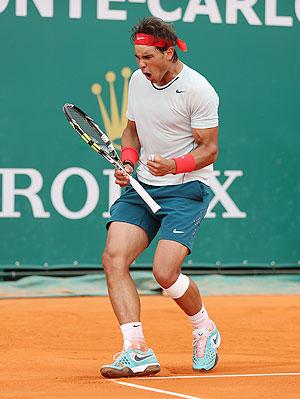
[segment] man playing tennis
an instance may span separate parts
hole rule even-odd
[[[186,51],[186,45],[176,34],[172,26],[158,18],[150,17],[142,20],[132,28],[132,34],[136,58],[139,69],[133,73],[129,84],[128,123],[122,135],[121,159],[131,175],[138,160],[137,177],[143,186],[162,208],[155,215],[128,183],[128,177],[122,172],[115,170],[116,183],[127,188],[111,208],[111,217],[108,223],[108,235],[103,257],[103,265],[106,275],[109,294],[113,309],[119,322],[124,341],[123,350],[114,357],[114,363],[100,367],[102,375],[109,378],[152,375],[160,371],[160,365],[153,351],[146,344],[140,319],[140,300],[134,283],[129,272],[130,265],[146,248],[160,229],[159,241],[154,255],[153,272],[156,281],[186,314],[193,327],[193,347],[192,366],[194,370],[211,370],[218,361],[217,350],[220,344],[220,335],[204,306],[197,286],[189,277],[181,273],[181,266],[186,256],[191,252],[195,234],[208,208],[210,197],[209,181],[218,152],[218,96],[213,88],[205,78],[179,60],[175,48]]]

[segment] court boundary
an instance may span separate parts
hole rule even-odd
[[[138,389],[145,390],[158,393],[162,393],[167,395],[179,397],[185,399],[202,399],[201,397],[197,396],[193,396],[176,392],[167,390],[163,390],[161,389],[148,387],[143,385],[130,383],[113,379],[109,381],[121,385],[129,387]]]
[[[146,377],[131,377],[131,379],[138,380],[142,380],[175,379],[191,379],[196,378],[194,379],[205,378],[224,378],[255,377],[259,377],[280,376],[300,376],[300,372],[288,372],[284,373],[263,373],[235,374],[221,374],[199,375],[187,375],[179,376],[181,375],[175,376],[168,376]]]
[[[238,374],[227,374],[197,375],[171,376],[137,377],[131,377],[130,380],[135,380],[135,382],[142,380],[145,381],[166,380],[171,379],[181,379],[220,378],[241,378],[254,377],[252,378],[261,377],[296,376],[300,376],[300,372],[287,372],[283,373],[260,373]],[[119,385],[126,386],[130,388],[140,389],[157,393],[161,393],[166,395],[173,396],[185,399],[201,399],[201,397],[180,393],[178,392],[154,388],[140,384],[133,383],[122,380],[116,379],[111,379],[109,381]]]

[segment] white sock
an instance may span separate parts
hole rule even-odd
[[[139,321],[137,322],[133,322],[120,325],[121,331],[123,336],[124,348],[127,348],[131,346],[131,342],[133,341],[137,341],[141,343],[145,343],[145,339],[143,333],[142,327],[142,323]]]
[[[212,320],[209,319],[208,314],[204,306],[205,305],[203,305],[200,311],[194,315],[192,316],[188,316],[188,317],[192,324],[194,330],[197,329],[205,329],[211,331],[213,328],[213,324]]]

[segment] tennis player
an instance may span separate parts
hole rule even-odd
[[[125,173],[115,170],[116,183],[121,186],[127,186],[125,192],[111,207],[111,217],[108,222],[108,235],[103,257],[103,265],[106,275],[109,295],[113,309],[119,322],[124,343],[122,351],[114,356],[114,363],[100,367],[102,375],[109,378],[152,375],[160,371],[160,365],[152,349],[148,347],[144,337],[140,315],[140,300],[134,283],[129,272],[130,265],[148,246],[159,231],[159,239],[153,262],[153,274],[158,283],[186,314],[192,325],[193,348],[192,363],[193,370],[211,370],[218,361],[217,350],[220,344],[220,334],[205,308],[196,284],[186,275],[181,272],[181,266],[187,255],[191,253],[195,235],[207,210],[211,196],[209,182],[218,151],[218,96],[206,78],[180,61],[177,54],[177,48],[183,51],[188,50],[185,42],[178,38],[172,26],[158,18],[150,17],[142,20],[132,28],[132,38],[136,59],[139,69],[133,73],[129,84],[128,123],[123,133],[121,158],[128,172],[132,174],[137,163],[137,178],[162,209],[155,215],[131,187]]]

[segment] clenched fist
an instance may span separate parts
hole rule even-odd
[[[176,172],[176,165],[174,160],[161,157],[160,155],[151,155],[148,160],[147,163],[148,168],[151,174],[155,176],[163,176],[169,174],[175,174]]]

